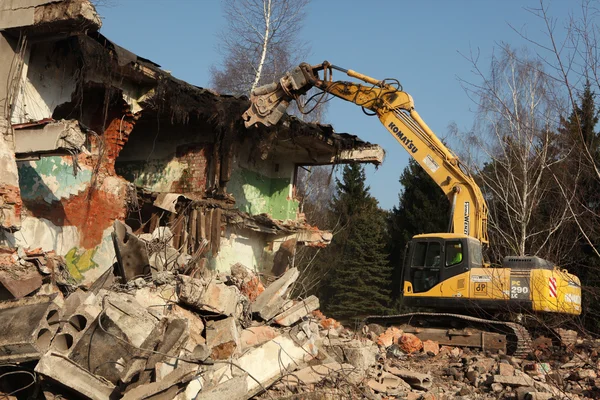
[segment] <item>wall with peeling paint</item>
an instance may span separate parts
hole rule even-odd
[[[94,178],[93,167],[85,155],[78,155],[76,168],[72,156],[43,156],[38,160],[17,162],[21,195],[28,215],[23,222],[22,229],[11,235],[8,239],[12,244],[28,248],[41,248],[45,251],[54,251],[65,258],[67,268],[73,278],[80,283],[91,283],[114,264],[115,254],[111,238],[112,224],[115,219],[124,219],[126,209],[127,182],[119,177],[101,174]]]
[[[298,201],[291,199],[292,183],[291,178],[272,178],[255,171],[240,167],[233,170],[231,178],[227,186],[228,192],[232,194],[236,200],[236,208],[252,215],[266,213],[276,220],[296,219],[299,205]]]
[[[289,219],[296,220],[298,211],[299,202],[293,199],[293,182],[295,170],[295,165],[289,161],[271,160],[257,160],[251,163],[247,150],[243,150],[234,159],[231,178],[227,185],[227,192],[232,194],[236,201],[236,208],[254,215],[265,213],[269,214],[272,218],[284,220]]]
[[[58,226],[45,218],[27,217],[23,219],[21,230],[11,233],[5,233],[4,244],[12,247],[35,248],[40,248],[44,251],[54,251],[65,258],[67,268],[72,277],[79,282],[93,282],[105,272],[107,268],[115,262],[115,253],[110,234],[113,228],[107,228],[103,233],[103,238],[100,244],[90,249],[80,248],[81,234],[77,226]]]
[[[80,166],[75,171],[71,157],[67,156],[51,156],[49,157],[42,157],[38,160],[32,161],[21,161],[17,163],[21,190],[21,195],[24,201],[29,202],[42,200],[49,204],[77,194],[85,190],[91,179],[92,173],[92,168],[86,165]]]

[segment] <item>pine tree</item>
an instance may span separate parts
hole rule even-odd
[[[365,176],[363,168],[356,163],[344,167],[342,179],[337,181],[337,192],[332,202],[332,212],[338,219],[340,228],[326,252],[332,257],[328,257],[332,264],[327,283],[324,287],[325,291],[321,297],[324,301],[324,309],[327,314],[339,319],[348,319],[367,315],[384,313],[389,310],[391,269],[387,260],[385,232],[385,213],[378,208],[378,203],[369,193],[369,187],[365,185]]]
[[[439,187],[415,160],[410,160],[408,165],[402,173],[399,180],[403,188],[399,195],[399,206],[393,208],[389,218],[390,244],[389,243],[390,262],[393,268],[392,288],[392,295],[395,300],[399,297],[403,283],[401,271],[405,246],[414,235],[424,233],[446,232],[449,224],[450,204],[447,198]]]

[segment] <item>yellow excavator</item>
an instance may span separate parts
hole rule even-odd
[[[251,106],[243,115],[246,127],[275,125],[283,115],[291,101],[296,100],[312,88],[356,104],[377,117],[388,131],[431,177],[445,193],[452,205],[448,232],[416,235],[408,244],[403,261],[403,304],[410,307],[431,309],[436,312],[421,312],[390,316],[376,316],[367,318],[366,322],[400,326],[406,331],[412,331],[423,339],[433,339],[441,343],[506,350],[516,354],[527,352],[531,339],[524,326],[497,318],[509,314],[513,315],[528,311],[532,313],[574,315],[581,314],[581,291],[579,278],[536,256],[506,256],[500,267],[492,267],[483,259],[483,248],[489,244],[487,229],[487,205],[479,187],[464,165],[431,130],[416,111],[412,97],[402,89],[396,79],[378,80],[351,70],[341,68],[326,62],[318,65],[301,64],[276,82],[255,89],[251,95]],[[340,71],[367,84],[332,80],[333,70]]]

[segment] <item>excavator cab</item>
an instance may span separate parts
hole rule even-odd
[[[449,233],[431,234],[417,235],[408,243],[403,262],[403,270],[404,284],[403,291],[406,305],[418,305],[409,300],[412,296],[420,296],[428,292],[432,295],[438,297],[455,297],[457,292],[449,287],[445,288],[443,283],[459,275],[464,274],[474,268],[481,268],[483,264],[481,241],[466,235]]]

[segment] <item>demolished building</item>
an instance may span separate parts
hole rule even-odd
[[[0,0],[0,193],[0,399],[163,399],[336,398],[343,399],[366,398],[450,399],[455,398],[562,398],[567,390],[597,399],[600,387],[597,371],[600,342],[572,340],[561,354],[543,340],[544,352],[534,351],[535,363],[502,354],[488,355],[488,349],[447,347],[402,330],[369,324],[354,332],[322,314],[318,297],[289,299],[300,273],[289,262],[297,246],[325,246],[331,239],[331,233],[310,225],[300,213],[295,191],[298,167],[352,162],[381,163],[384,151],[349,134],[336,134],[330,126],[306,123],[288,115],[276,127],[245,130],[241,116],[249,100],[220,94],[179,81],[154,63],[120,47],[99,33],[100,20],[88,0]],[[555,354],[570,361],[561,365],[537,361]]]
[[[134,249],[124,248],[120,255],[114,221],[124,222],[137,234],[169,234],[170,246],[186,257],[179,260],[193,270],[205,268],[224,272],[237,262],[269,275],[281,244],[286,252],[298,245],[321,246],[331,241],[331,233],[310,226],[299,212],[299,204],[295,196],[297,169],[302,166],[359,162],[381,164],[384,150],[352,135],[335,133],[331,126],[304,122],[290,115],[275,128],[245,129],[241,116],[249,104],[247,98],[227,96],[180,81],[148,59],[142,58],[110,41],[99,32],[101,21],[88,0],[28,0],[0,2],[0,103],[3,113],[0,123],[0,182],[1,238],[7,258],[18,248],[53,253],[63,261],[72,281],[88,286]],[[170,260],[149,260],[149,264],[163,268]],[[144,265],[138,265],[135,274],[143,274]]]

